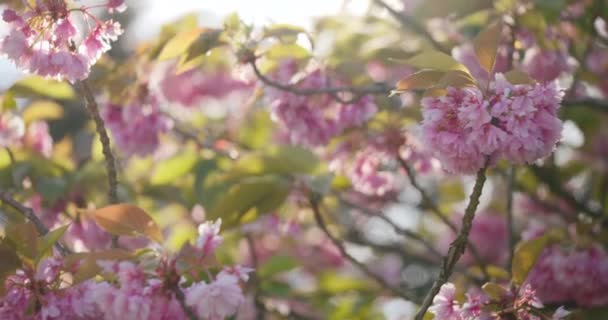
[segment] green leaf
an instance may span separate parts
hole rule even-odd
[[[310,54],[308,50],[296,44],[287,44],[277,43],[267,50],[264,56],[269,59],[274,60],[281,60],[286,58],[290,58],[299,60],[309,58]]]
[[[400,62],[411,66],[420,69],[426,69],[440,71],[460,70],[464,72],[469,73],[468,69],[463,65],[450,56],[446,54],[439,51],[434,51],[433,50],[429,51],[423,52],[408,59],[404,60],[395,60],[396,62]]]
[[[4,93],[4,94],[2,98],[3,99],[2,104],[2,110],[5,111],[15,110],[17,108],[17,104],[15,98],[14,92],[10,90],[9,90]]]
[[[187,51],[190,47],[199,37],[202,34],[209,29],[201,28],[197,28],[192,30],[186,30],[178,33],[165,44],[163,48],[158,57],[158,60],[167,60],[179,57]]]
[[[286,24],[276,24],[269,27],[264,28],[263,37],[268,38],[272,37],[277,38],[284,43],[292,43],[296,41],[298,35],[302,33],[306,33],[306,30],[303,28],[298,26]]]
[[[51,231],[44,236],[39,239],[39,250],[38,254],[36,258],[36,264],[43,258],[48,255],[53,247],[65,233],[69,227],[69,225],[66,225]]]
[[[512,279],[516,284],[521,285],[526,279],[529,273],[535,265],[538,259],[548,244],[550,239],[550,235],[546,234],[538,238],[525,242],[519,244],[515,251],[512,264]]]
[[[37,76],[29,76],[15,83],[9,90],[14,92],[16,96],[31,97],[38,97],[42,96],[54,99],[65,100],[75,99],[76,95],[72,86],[65,82],[50,80]]]
[[[445,73],[444,71],[430,70],[422,70],[411,75],[397,82],[396,87],[394,91],[397,93],[402,93],[410,90],[427,89],[436,85]]]
[[[314,174],[320,167],[321,163],[318,157],[309,150],[295,146],[280,146],[276,147],[270,147],[262,151],[248,154],[243,156],[235,165],[234,170],[244,173],[253,174],[267,174],[271,173],[284,174]]]
[[[270,296],[281,297],[289,297],[291,293],[291,287],[287,284],[283,282],[275,281],[263,281],[261,284],[261,288],[264,293]]]
[[[503,301],[504,298],[509,294],[507,290],[503,287],[495,283],[489,282],[487,283],[486,283],[482,286],[482,290],[490,297],[492,301]]]
[[[183,153],[158,164],[155,169],[154,173],[149,181],[153,185],[161,185],[170,183],[192,171],[196,164],[198,159],[197,155],[193,153]]]
[[[273,256],[257,268],[257,273],[261,278],[265,278],[270,277],[276,274],[284,272],[289,271],[299,266],[298,261],[292,257],[286,256]]]
[[[95,210],[91,212],[97,223],[101,228],[110,233],[116,235],[125,235],[130,236],[138,234],[146,236],[162,244],[163,238],[162,233],[159,227],[149,215],[142,209],[134,205],[128,204],[117,204]]]
[[[495,64],[498,48],[501,39],[502,27],[503,27],[501,23],[496,23],[481,31],[473,41],[474,50],[480,65],[483,68],[491,74]]]
[[[290,182],[284,178],[276,175],[269,175],[257,177],[249,177],[241,180],[234,185],[223,195],[219,197],[216,205],[207,211],[210,220],[221,218],[225,219],[227,225],[234,224],[248,212],[256,215],[268,213],[276,209],[282,205],[289,193],[290,186]]]
[[[68,187],[67,183],[64,179],[60,178],[52,177],[42,177],[35,180],[35,187],[36,191],[40,193],[44,199],[50,203],[54,203],[56,201],[62,196],[64,195]]]
[[[476,82],[474,78],[468,73],[460,70],[453,70],[449,71],[442,76],[437,85],[438,88],[442,88],[453,87],[457,88],[472,87],[476,86]]]
[[[504,74],[505,77],[509,82],[510,83],[514,85],[521,84],[534,84],[535,82],[533,79],[528,76],[528,74],[516,69],[514,69]]]

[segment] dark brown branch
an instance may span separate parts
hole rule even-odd
[[[383,8],[387,10],[403,27],[416,33],[420,35],[425,39],[437,50],[445,53],[451,55],[450,50],[434,39],[430,33],[425,27],[425,26],[419,23],[412,18],[398,11],[382,0],[374,0],[374,3]]]
[[[418,183],[417,178],[413,170],[402,157],[398,156],[397,159],[401,167],[405,170],[411,185],[419,192],[425,205],[430,209],[432,213],[446,225],[456,234],[458,233],[458,228],[440,209],[422,186]],[[475,246],[467,241],[467,245],[476,263],[480,268],[485,280],[487,280],[491,277],[488,275],[484,261]]]
[[[13,198],[9,192],[3,191],[0,194],[0,200],[6,205],[12,208],[24,216],[28,220],[33,223],[37,230],[40,235],[46,235],[49,231],[46,227],[31,208],[25,206]],[[55,247],[62,256],[65,256],[71,253],[69,249],[68,249],[59,242],[55,242]]]
[[[109,202],[114,204],[119,202],[117,192],[118,182],[116,165],[116,161],[113,153],[111,147],[110,139],[103,120],[100,114],[98,105],[95,100],[93,93],[87,81],[85,80],[78,82],[85,99],[85,104],[91,116],[95,123],[97,132],[101,141],[106,168],[109,188],[108,194]]]
[[[414,301],[418,300],[414,294],[404,291],[394,287],[383,278],[372,271],[364,264],[360,262],[348,253],[342,241],[333,235],[329,230],[320,212],[318,200],[312,196],[309,200],[314,216],[316,223],[323,232],[338,249],[343,256],[368,276],[373,279],[384,288],[396,295],[407,300]]]
[[[415,318],[417,320],[422,320],[428,309],[431,305],[434,298],[440,290],[443,285],[447,282],[453,271],[456,264],[464,252],[467,244],[470,230],[472,226],[475,215],[486,179],[486,168],[482,168],[477,174],[475,185],[471,194],[462,222],[462,227],[459,234],[451,244],[448,253],[443,261],[441,270],[437,279],[424,299],[418,312]]]
[[[250,62],[250,64],[255,74],[261,82],[269,86],[298,95],[307,96],[323,94],[327,94],[331,96],[340,103],[344,104],[348,104],[356,102],[365,95],[371,94],[390,95],[392,88],[382,83],[378,83],[370,86],[345,86],[321,88],[315,89],[299,88],[296,86],[277,82],[267,77],[261,72],[257,66],[255,59]],[[350,99],[345,99],[339,96],[342,93],[349,93],[355,95]]]

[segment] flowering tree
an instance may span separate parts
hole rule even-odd
[[[3,92],[0,119],[0,319],[421,319],[456,320],[517,319],[608,319],[608,132],[601,124],[608,110],[608,0],[459,0],[395,1],[371,0],[365,16],[321,16],[310,30],[287,24],[255,26],[241,20],[236,13],[226,17],[221,28],[210,27],[191,14],[163,27],[158,36],[130,51],[112,45],[120,41],[127,8],[125,1],[5,0],[2,16],[7,32],[0,42],[0,53],[27,74]]]

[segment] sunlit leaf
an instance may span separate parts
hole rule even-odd
[[[172,39],[167,42],[158,56],[158,60],[166,60],[176,58],[180,56],[186,52],[194,42],[198,39],[200,35],[204,33],[208,29],[202,28],[198,28],[196,29],[183,31],[175,35]]]
[[[481,31],[473,41],[474,50],[479,63],[484,69],[490,73],[492,73],[496,60],[497,53],[501,38],[502,29],[503,25],[500,23],[496,23]]]
[[[117,204],[95,210],[91,213],[98,225],[106,231],[115,235],[144,235],[160,243],[163,239],[161,231],[159,227],[149,215],[142,209],[134,205],[128,204]]]
[[[265,52],[264,56],[269,59],[274,60],[280,60],[288,58],[295,59],[304,59],[310,57],[309,51],[299,45],[295,44],[285,44],[277,43]]]
[[[460,70],[469,73],[468,69],[463,65],[450,56],[446,54],[439,51],[427,51],[419,54],[415,56],[405,60],[394,60],[397,62],[403,63],[419,69],[424,69],[440,71]]]
[[[38,120],[51,120],[58,119],[64,116],[64,112],[62,106],[52,101],[36,101],[31,104],[24,109],[22,116],[25,122],[28,123]]]
[[[263,37],[274,37],[279,39],[285,43],[292,43],[296,41],[298,34],[306,33],[305,29],[301,27],[287,24],[276,24],[265,28],[264,29]]]
[[[15,83],[10,89],[12,91],[18,96],[29,97],[46,97],[54,99],[66,100],[75,98],[76,96],[75,91],[69,83],[50,80],[37,76],[29,76]]]
[[[472,87],[476,86],[476,82],[472,76],[468,73],[460,70],[453,70],[445,73],[438,82],[437,87],[440,88],[444,88],[453,87],[457,88]]]
[[[482,290],[489,296],[492,301],[501,301],[510,293],[504,287],[495,283],[489,282],[487,283],[486,283],[482,286]]]
[[[170,183],[192,171],[198,160],[198,156],[193,153],[183,153],[158,164],[155,169],[154,173],[150,179],[150,183],[154,185],[158,185]]]
[[[521,243],[517,247],[514,254],[512,265],[512,278],[515,283],[521,285],[526,279],[529,273],[535,265],[540,256],[549,242],[549,235],[544,235],[535,239]]]
[[[534,84],[535,82],[533,79],[529,77],[526,73],[516,69],[514,69],[504,74],[505,77],[509,82],[510,83],[515,85],[520,84]]]
[[[13,91],[9,90],[4,93],[2,97],[2,110],[4,111],[8,111],[13,110],[17,108],[17,105]]]
[[[309,150],[295,146],[280,146],[276,147],[270,147],[258,152],[248,154],[243,156],[235,165],[235,170],[246,173],[253,174],[266,174],[271,173],[294,174],[312,174],[319,168],[320,164],[319,158]]]
[[[436,85],[445,73],[444,71],[430,70],[422,70],[411,75],[397,82],[395,92],[400,93],[411,90],[427,89]]]

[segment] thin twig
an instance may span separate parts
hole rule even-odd
[[[343,197],[338,196],[339,201],[348,206],[359,210],[368,216],[372,217],[376,217],[380,219],[391,226],[397,233],[405,237],[415,241],[423,245],[427,251],[436,257],[442,258],[442,254],[430,243],[427,241],[419,234],[410,230],[403,228],[398,225],[393,221],[387,217],[381,212],[375,212],[368,208],[360,206],[347,199]]]
[[[416,21],[412,18],[398,11],[384,1],[382,0],[374,0],[374,3],[387,10],[394,18],[398,20],[401,25],[405,28],[413,31],[422,36],[437,50],[450,55],[450,50],[433,38],[429,31],[421,24]]]
[[[475,215],[486,179],[486,169],[484,166],[477,174],[475,185],[471,194],[462,222],[462,227],[459,234],[451,244],[448,253],[443,261],[441,270],[437,279],[424,299],[418,312],[415,317],[416,320],[422,320],[428,309],[431,305],[434,298],[440,290],[442,286],[446,283],[451,275],[456,264],[464,252],[467,244],[470,230],[472,226]]]
[[[446,225],[456,234],[458,233],[458,227],[450,220],[447,217],[428,194],[424,188],[418,183],[417,178],[413,170],[402,157],[398,156],[397,159],[401,167],[405,170],[411,185],[419,192],[425,205],[430,209],[432,213]],[[479,252],[475,246],[467,241],[467,246],[476,263],[480,268],[484,278],[484,281],[490,279],[486,266]]]
[[[348,104],[356,102],[365,95],[370,94],[374,94],[387,95],[391,93],[392,88],[382,83],[377,83],[370,86],[345,86],[321,88],[314,89],[308,88],[300,88],[296,86],[277,82],[265,76],[259,69],[254,58],[250,63],[250,64],[256,76],[266,85],[297,95],[307,96],[323,94],[327,94],[340,103],[344,104]],[[344,99],[338,95],[341,93],[350,93],[354,95],[352,99]]]
[[[381,276],[372,271],[364,264],[360,262],[348,253],[342,241],[333,235],[329,230],[320,212],[318,200],[312,196],[309,200],[309,202],[313,211],[316,223],[323,232],[338,249],[343,256],[368,276],[372,278],[384,288],[396,295],[407,300],[416,301],[419,299],[413,294],[394,287],[390,284]]]
[[[259,266],[258,259],[255,249],[255,245],[253,237],[251,235],[247,235],[246,238],[249,249],[251,255],[252,263],[254,270],[251,274],[251,285],[254,289],[253,296],[254,296],[255,312],[255,319],[260,320],[265,320],[265,313],[266,309],[260,294],[259,279],[257,272],[258,266]]]
[[[109,202],[114,204],[119,202],[117,192],[118,183],[116,161],[111,146],[110,139],[105,126],[104,121],[100,114],[98,105],[95,100],[93,93],[87,81],[85,80],[79,82],[81,90],[85,99],[85,104],[91,116],[95,123],[97,132],[101,141],[106,168],[109,188],[108,194]]]
[[[509,170],[507,180],[507,195],[506,193],[507,200],[506,207],[507,221],[507,225],[509,241],[509,246],[508,261],[507,259],[508,266],[507,270],[511,270],[511,266],[512,260],[514,253],[514,249],[516,242],[514,230],[513,204],[515,188],[515,181],[516,167],[512,164]]]
[[[23,215],[26,219],[33,223],[36,228],[38,233],[43,236],[49,233],[49,231],[35,213],[32,208],[27,207],[22,204],[13,198],[9,192],[3,191],[0,194],[0,200],[6,205],[12,208]],[[68,249],[59,242],[59,241],[55,243],[55,247],[62,256],[65,256],[71,253],[69,249]]]

